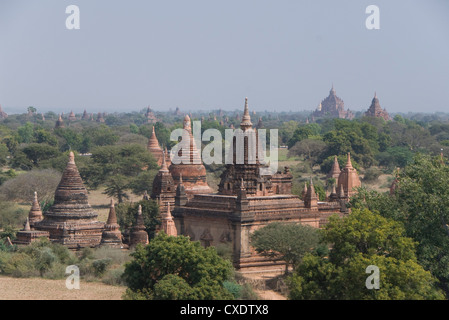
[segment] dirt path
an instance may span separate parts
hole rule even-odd
[[[79,290],[74,289],[72,290],[67,289],[65,285],[65,280],[53,280],[37,278],[27,278],[25,279],[0,276],[0,300],[121,300],[122,295],[126,289],[125,287],[115,286],[111,286],[100,283],[92,282],[85,282],[81,281]]]

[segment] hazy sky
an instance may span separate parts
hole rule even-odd
[[[324,1],[314,0],[162,0],[154,1],[70,0],[0,0],[0,104],[7,113],[23,113],[28,106],[35,106],[39,111],[90,112],[136,111],[150,105],[157,111],[179,108],[185,110],[222,108],[227,110],[242,109],[246,96],[252,109],[258,111],[268,110],[289,111],[312,110],[327,96],[333,83],[337,93],[345,102],[346,107],[356,111],[368,109],[376,90],[382,107],[392,112],[420,112],[449,111],[449,0],[398,0],[392,1],[370,0]],[[67,30],[66,25],[66,6],[74,4],[80,8],[80,30]],[[364,23],[369,15],[364,11],[368,5],[377,5],[380,10],[380,30],[368,30]]]

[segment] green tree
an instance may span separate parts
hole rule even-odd
[[[55,147],[51,146],[47,144],[39,143],[32,143],[21,149],[21,150],[32,163],[34,167],[39,167],[41,161],[56,157],[60,154],[59,150]]]
[[[134,259],[125,265],[124,275],[128,288],[125,298],[136,299],[140,298],[177,299],[196,299],[201,300],[232,299],[232,294],[224,288],[223,284],[231,275],[232,266],[230,262],[219,257],[216,252],[214,247],[203,248],[198,241],[192,241],[186,236],[171,237],[162,232],[145,246],[139,245],[131,255]]]
[[[120,204],[116,208],[116,213],[119,225],[121,226],[122,232],[132,227],[135,222],[135,219],[139,204],[142,208],[142,214],[144,221],[145,227],[150,239],[154,238],[156,231],[161,224],[159,208],[158,204],[153,200],[141,200],[136,203],[125,202]]]
[[[319,237],[316,229],[307,225],[295,224],[271,223],[266,226],[255,231],[251,236],[251,244],[257,252],[268,257],[269,257],[275,261],[284,261],[286,264],[285,272],[288,273],[288,267],[291,266],[294,268],[298,265],[304,255],[317,247],[319,243]]]
[[[298,142],[292,147],[288,150],[288,156],[291,157],[295,155],[304,157],[304,159],[310,161],[312,167],[315,165],[319,156],[326,148],[326,143],[320,140],[314,139],[305,139]]]
[[[417,242],[417,255],[419,263],[427,270],[431,271],[438,279],[447,296],[449,289],[449,190],[446,185],[449,178],[449,166],[439,157],[433,158],[427,155],[417,154],[413,162],[400,172],[395,193],[391,196],[372,191],[368,192],[364,190],[350,202],[352,207],[365,208],[378,211],[383,216],[394,219],[404,224],[406,234]]]
[[[157,168],[157,164],[151,154],[149,154],[145,148],[140,145],[130,144],[131,145],[109,146],[96,147],[92,152],[91,163],[82,170],[80,169],[81,174],[91,188],[95,189],[102,185],[106,186],[105,193],[118,199],[119,203],[121,203],[128,198],[127,190],[131,188],[131,184],[143,171],[150,170]]]
[[[28,122],[24,125],[19,127],[17,130],[18,139],[19,143],[29,143],[33,141],[34,131],[34,127],[32,123]]]
[[[405,230],[401,223],[381,216],[366,209],[354,209],[349,216],[341,218],[337,216],[331,217],[325,228],[321,231],[322,241],[329,244],[331,248],[328,256],[321,257],[310,254],[304,257],[303,262],[290,279],[290,299],[337,299],[341,300],[402,299],[442,299],[443,295],[436,286],[437,280],[419,264],[415,252],[415,242],[410,238],[405,236]],[[380,289],[369,289],[365,286],[368,275],[366,271],[367,267],[372,265],[378,267],[380,272]]]

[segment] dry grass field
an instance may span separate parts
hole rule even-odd
[[[81,281],[79,290],[74,289],[70,290],[66,288],[65,280],[53,280],[38,278],[17,278],[0,276],[0,300],[121,300],[121,296],[125,291],[127,287],[119,286],[112,286],[97,282],[85,282]]]

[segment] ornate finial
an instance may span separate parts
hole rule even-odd
[[[138,207],[138,215],[142,215],[142,207],[140,204]]]
[[[162,161],[162,165],[160,171],[167,172],[169,171],[166,164],[166,155],[164,150],[163,152]]]
[[[37,193],[35,190],[34,195],[34,201],[38,202],[36,201],[38,201]]]
[[[180,175],[179,184],[183,184],[182,175],[182,173],[180,173]]]
[[[249,112],[248,102],[248,98],[246,96],[245,101],[244,112],[241,123],[240,124],[242,130],[244,131],[249,128],[252,127],[252,124]]]
[[[75,157],[73,151],[70,151],[69,156],[69,163],[71,164],[75,164]]]
[[[184,119],[183,128],[189,132],[191,132],[191,120],[189,116],[190,115],[186,115]]]
[[[24,225],[24,229],[22,230],[26,231],[30,231],[31,229],[29,221],[29,220],[28,216]]]
[[[169,217],[171,213],[170,210],[170,202],[167,202],[167,214]]]
[[[350,153],[349,151],[347,155],[347,160],[346,167],[348,168],[352,168],[352,165]]]
[[[114,207],[115,203],[113,198],[111,198],[110,205],[110,207]]]

